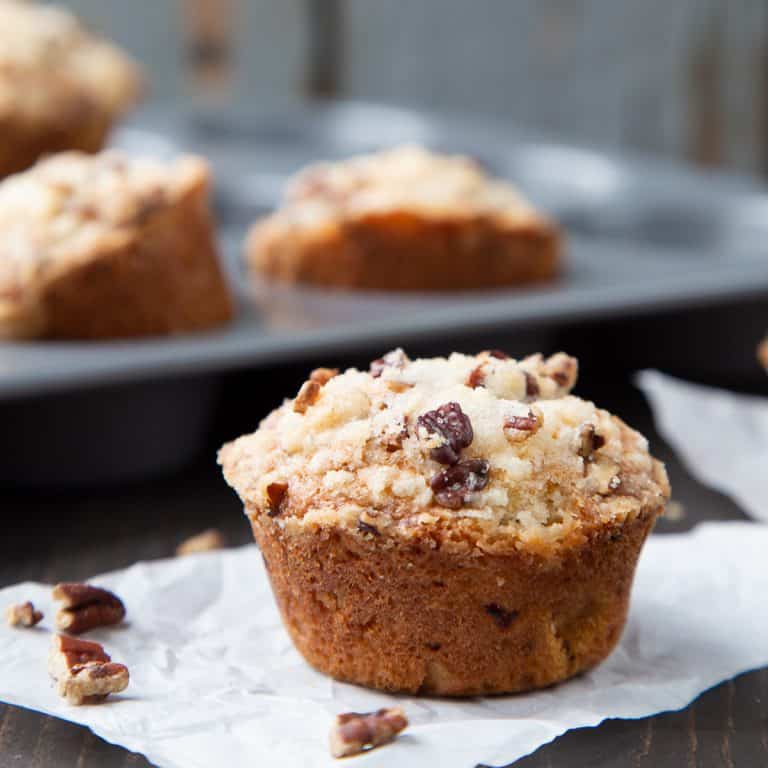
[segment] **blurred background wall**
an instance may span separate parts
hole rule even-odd
[[[561,137],[611,148],[629,148],[764,174],[768,173],[768,1],[760,0],[420,0],[64,0],[68,5],[133,52],[151,71],[153,99],[163,102],[206,101],[237,102],[259,110],[275,110],[307,98],[348,98],[412,105],[453,112],[474,111],[493,114]]]

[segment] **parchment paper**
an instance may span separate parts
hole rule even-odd
[[[257,548],[251,547],[137,565],[93,579],[125,598],[129,622],[123,627],[90,633],[89,637],[103,642],[115,661],[126,663],[132,672],[130,688],[101,705],[74,708],[59,700],[46,674],[46,661],[54,612],[48,586],[29,582],[0,590],[0,605],[31,599],[47,613],[44,622],[32,631],[0,627],[0,696],[2,700],[86,725],[107,740],[141,753],[159,766],[178,768],[223,766],[230,768],[323,766],[338,765],[468,768],[480,762],[492,765],[508,764],[572,728],[596,725],[606,718],[635,718],[684,706],[704,690],[743,671],[768,664],[768,566],[768,526],[749,523],[710,523],[684,535],[652,535],[641,558],[628,626],[618,648],[601,667],[578,679],[535,694],[456,701],[387,696],[333,681],[311,670],[294,650],[280,622]],[[341,763],[330,758],[326,738],[334,713],[365,710],[396,703],[404,707],[413,724],[395,743]]]
[[[750,517],[768,522],[768,376],[766,380],[766,397],[748,396],[688,383],[651,370],[638,373],[637,382],[650,403],[657,428],[680,457],[690,472],[701,482],[731,497]]]

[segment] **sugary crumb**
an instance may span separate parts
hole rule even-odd
[[[514,542],[536,549],[579,537],[587,528],[607,522],[621,522],[663,502],[670,492],[663,466],[649,455],[646,440],[611,414],[570,394],[577,376],[577,361],[561,353],[548,358],[536,355],[518,361],[495,352],[473,356],[454,354],[447,358],[410,360],[401,353],[374,361],[371,372],[349,369],[324,383],[310,406],[298,413],[290,400],[275,412],[256,431],[225,446],[219,454],[226,478],[244,500],[247,514],[254,516],[268,513],[267,487],[278,482],[283,490],[279,513],[269,515],[288,533],[337,525],[365,533],[373,515],[377,532],[419,538],[428,529],[451,541],[468,541],[488,549]]]

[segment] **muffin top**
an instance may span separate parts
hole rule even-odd
[[[82,261],[96,258],[104,252],[122,245],[157,213],[176,202],[191,190],[207,184],[208,170],[204,161],[194,157],[183,157],[170,164],[148,159],[134,158],[112,151],[92,155],[76,152],[61,153],[40,162],[27,171],[11,176],[0,182],[0,311],[4,300],[21,299],[26,290],[33,291],[42,278]]]
[[[649,455],[646,439],[611,414],[569,394],[577,375],[577,361],[561,352],[547,359],[538,354],[516,361],[497,351],[411,361],[400,349],[372,363],[369,372],[352,369],[338,375],[328,368],[315,370],[296,396],[269,415],[256,431],[222,447],[219,457],[227,480],[243,499],[247,514],[281,526],[288,533],[341,527],[381,542],[387,537],[430,539],[437,545],[497,551],[515,547],[543,553],[584,540],[593,531],[628,521],[642,513],[658,513],[670,491],[663,466]]]
[[[63,9],[21,0],[0,0],[0,116],[22,116],[32,120],[43,117],[60,120],[81,113],[84,108],[97,107],[110,114],[120,113],[137,100],[140,87],[139,69],[129,57],[112,44],[89,33],[72,14]]]
[[[542,222],[541,218],[510,184],[488,176],[479,165],[468,157],[437,154],[416,146],[401,146],[393,149],[334,163],[323,163],[309,167],[298,174],[288,185],[283,206],[276,215],[289,220],[292,225],[313,225],[326,219],[346,219],[405,211],[412,214],[469,218],[479,216],[494,216],[516,225]]]

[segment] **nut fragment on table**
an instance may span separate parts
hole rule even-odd
[[[337,715],[336,720],[330,734],[330,747],[332,756],[338,758],[354,755],[381,745],[393,740],[395,736],[407,727],[408,721],[404,711],[399,708],[383,708],[371,713],[358,713],[352,712]]]
[[[762,341],[758,348],[757,353],[758,359],[763,366],[768,370],[768,337]]]
[[[7,607],[5,611],[5,616],[8,626],[30,628],[38,624],[43,619],[43,613],[35,609],[33,603],[28,601],[21,604],[12,604]]]
[[[113,593],[107,590],[86,584],[69,582],[58,584],[53,590],[53,599],[62,603],[62,607],[56,615],[56,625],[58,629],[74,634],[78,634],[99,627],[108,626],[120,623],[125,616],[125,608],[121,600]]]
[[[109,694],[123,691],[129,683],[129,672],[125,665],[113,662],[100,644],[61,635],[56,635],[53,640],[48,663],[49,674],[56,681],[58,694],[72,705],[101,703]]]
[[[221,532],[216,529],[208,529],[189,538],[184,541],[176,548],[176,556],[185,556],[201,552],[212,551],[222,549],[227,545]]]

